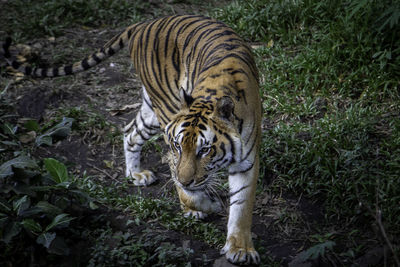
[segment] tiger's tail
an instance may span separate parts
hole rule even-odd
[[[72,75],[76,73],[82,72],[102,62],[126,46],[129,41],[132,34],[141,23],[137,23],[127,28],[121,33],[115,36],[96,52],[84,58],[84,59],[69,65],[65,65],[60,67],[48,67],[50,68],[33,67],[22,63],[15,59],[13,59],[9,50],[12,41],[10,37],[6,38],[6,40],[3,44],[1,53],[7,62],[7,64],[16,70],[34,78],[56,77],[61,76]]]

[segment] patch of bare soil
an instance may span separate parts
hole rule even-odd
[[[120,129],[133,117],[138,106],[128,112],[123,107],[140,102],[140,83],[134,74],[127,54],[124,50],[103,64],[84,73],[72,77],[38,80],[24,80],[13,85],[6,95],[15,103],[18,116],[22,118],[33,118],[39,121],[47,121],[55,115],[59,109],[72,107],[96,114],[101,114],[105,120]],[[322,220],[322,211],[319,206],[304,199],[285,195],[271,196],[261,190],[258,194],[254,211],[253,228],[254,241],[263,258],[268,258],[280,263],[284,266],[289,264],[299,252],[308,246],[307,237]],[[34,152],[41,157],[54,157],[66,162],[70,170],[78,174],[84,171],[101,179],[123,179],[124,165],[122,142],[122,134],[119,142],[112,143],[104,136],[108,134],[107,129],[94,129],[84,132],[74,132],[66,139],[57,141],[53,146],[40,148]],[[57,63],[66,63],[73,59],[77,60],[99,47],[120,30],[86,30],[74,29],[53,41],[45,39],[34,40],[41,61],[50,65],[57,57]],[[225,259],[219,255],[219,250],[191,237],[178,232],[162,229],[163,233],[167,235],[169,241],[185,248],[190,248],[195,252],[192,261],[193,265],[229,266]],[[154,146],[145,150],[143,156],[143,165],[157,174],[159,180],[155,185],[138,189],[146,196],[156,197],[162,192],[170,176],[169,167],[161,160],[167,149],[161,139],[155,143],[162,149],[163,153],[157,151]],[[127,220],[132,218],[125,214],[118,214],[112,225],[117,229],[125,229]],[[207,219],[225,231],[227,216],[214,215]],[[130,231],[139,232],[143,230],[142,226],[130,226]],[[171,201],[178,203],[177,197],[171,192]],[[208,259],[207,263],[202,262],[204,258]],[[173,191],[171,183],[169,189]]]

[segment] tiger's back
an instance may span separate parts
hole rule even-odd
[[[220,98],[222,94],[234,96],[245,104],[260,106],[260,101],[258,95],[258,76],[255,64],[250,49],[241,38],[228,27],[222,23],[202,16],[174,16],[156,20],[148,24],[143,25],[132,34],[130,46],[131,57],[137,71],[148,93],[154,101],[153,106],[160,114],[162,129],[180,109],[180,89],[184,89],[189,95],[214,98],[217,93]]]
[[[131,177],[134,185],[149,185],[156,179],[154,173],[140,168],[140,157],[143,144],[161,129],[165,131],[165,139],[171,149],[171,176],[175,183],[183,211],[187,215],[203,218],[207,213],[221,211],[221,203],[213,196],[218,178],[217,172],[226,169],[229,175],[229,188],[230,194],[226,244],[221,251],[229,261],[236,263],[259,263],[260,259],[254,248],[251,236],[252,212],[258,175],[259,159],[259,148],[261,133],[261,106],[259,94],[258,75],[251,50],[239,36],[223,23],[201,16],[191,16],[172,16],[132,25],[106,43],[100,50],[80,61],[70,65],[54,68],[31,68],[11,59],[8,52],[9,40],[3,46],[3,54],[10,65],[28,75],[36,77],[54,77],[72,74],[83,71],[96,65],[128,45],[131,59],[143,84],[142,105],[135,118],[124,128],[124,147],[126,167],[126,176]]]

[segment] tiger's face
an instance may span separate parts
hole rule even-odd
[[[194,191],[207,189],[207,187],[215,183],[216,173],[217,171],[225,168],[240,157],[240,139],[236,131],[232,131],[231,123],[228,118],[222,117],[219,111],[210,104],[205,103],[205,101],[198,101],[182,111],[166,126],[166,141],[170,146],[174,159],[174,168],[172,168],[173,179],[178,186],[187,191]]]

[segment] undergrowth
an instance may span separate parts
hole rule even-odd
[[[112,25],[120,27],[139,21],[142,17],[143,9],[148,8],[148,3],[141,1],[117,0],[119,1],[95,0],[83,1],[79,0],[55,1],[33,0],[25,1],[21,0],[11,1],[3,6],[2,14],[8,14],[0,19],[3,26],[1,30],[6,32],[12,36],[14,40],[20,41],[35,38],[42,35],[57,36],[61,34],[66,28],[79,26],[80,27],[101,27],[107,25]]]
[[[327,219],[341,223],[348,232],[366,231],[364,226],[373,224],[380,229],[381,242],[392,247],[391,253],[399,253],[400,219],[399,196],[400,192],[400,140],[399,136],[400,118],[400,38],[400,5],[398,1],[317,1],[313,0],[299,1],[255,1],[236,1],[226,7],[212,11],[211,15],[224,21],[249,41],[258,42],[255,52],[261,77],[261,94],[263,98],[264,116],[266,122],[261,151],[261,172],[265,182],[270,184],[270,190],[278,192],[284,189],[308,196],[324,203]],[[361,237],[352,247],[362,246],[367,241]],[[352,255],[353,259],[360,255]]]
[[[313,246],[302,254],[311,258],[329,251],[341,263],[353,263],[359,256],[368,252],[370,240],[389,247],[391,253],[399,254],[400,227],[400,77],[400,5],[399,1],[292,0],[236,1],[210,12],[211,16],[224,21],[248,41],[261,44],[254,50],[260,74],[264,114],[264,127],[261,151],[261,174],[272,193],[284,190],[307,196],[323,204],[328,225],[334,233],[323,232],[309,238]],[[127,212],[138,219],[128,223],[142,226],[153,220],[152,228],[160,226],[197,237],[214,246],[222,245],[223,235],[213,225],[175,216],[176,208],[163,198],[155,200],[136,195],[115,193],[129,191],[127,183],[118,183],[108,187],[94,182],[88,177],[78,180],[66,172],[66,166],[54,159],[34,159],[30,154],[33,146],[52,145],[53,141],[65,137],[71,126],[70,121],[62,116],[75,118],[75,131],[83,134],[94,126],[101,131],[110,127],[103,118],[86,111],[70,109],[62,112],[55,122],[45,126],[32,121],[20,127],[11,117],[1,117],[1,136],[0,213],[1,260],[6,261],[16,251],[21,251],[26,258],[47,253],[58,255],[57,251],[67,252],[69,234],[82,233],[99,241],[93,247],[90,264],[95,265],[134,262],[141,264],[152,255],[151,264],[170,264],[170,253],[186,262],[192,251],[173,246],[160,236],[159,242],[149,243],[149,234],[138,237],[132,232],[113,233],[108,226],[98,227],[98,233],[89,233],[79,228],[79,222],[86,222],[70,204],[78,204],[89,210],[98,208],[103,205]],[[11,34],[18,42],[48,35],[60,35],[68,27],[101,27],[105,25],[127,25],[142,18],[140,11],[149,7],[146,3],[131,1],[24,1],[16,0],[3,4],[0,19],[2,34]],[[360,234],[370,229],[372,224],[377,234]],[[117,133],[110,131],[110,141],[115,139]],[[342,235],[342,239],[335,239],[338,230]],[[53,165],[62,172],[53,172]],[[1,113],[8,114],[8,106]]]
[[[222,246],[224,241],[224,234],[213,225],[214,224],[199,221],[193,218],[185,218],[182,213],[178,211],[179,207],[170,199],[161,196],[155,199],[142,196],[140,189],[136,192],[132,193],[127,182],[122,183],[118,182],[113,184],[112,186],[93,183],[89,176],[83,182],[88,194],[96,198],[105,205],[109,205],[114,208],[123,210],[131,214],[137,225],[149,220],[153,223],[157,223],[170,230],[179,231],[203,241],[214,247]]]
[[[124,265],[153,266],[189,266],[193,250],[174,244],[166,234],[170,230],[182,233],[204,241],[215,247],[222,246],[225,237],[223,233],[210,223],[202,223],[192,219],[184,218],[177,205],[172,204],[170,199],[164,198],[153,199],[142,196],[140,192],[132,194],[132,187],[127,180],[111,184],[105,184],[95,177],[83,175],[83,177],[72,175],[62,161],[52,158],[42,158],[34,156],[39,148],[45,146],[49,147],[69,136],[71,132],[84,135],[89,128],[101,128],[106,130],[113,126],[99,119],[99,115],[94,116],[97,120],[91,123],[86,112],[78,109],[61,109],[60,114],[69,115],[74,118],[54,116],[48,123],[40,123],[32,119],[13,122],[12,115],[0,115],[0,153],[0,262],[5,265],[38,264],[59,264],[63,261],[63,266],[74,266],[84,263],[90,266],[119,266]],[[113,225],[113,214],[117,213],[127,219],[122,226]],[[3,101],[1,108],[13,110]],[[83,250],[79,252],[79,246],[85,246]]]

